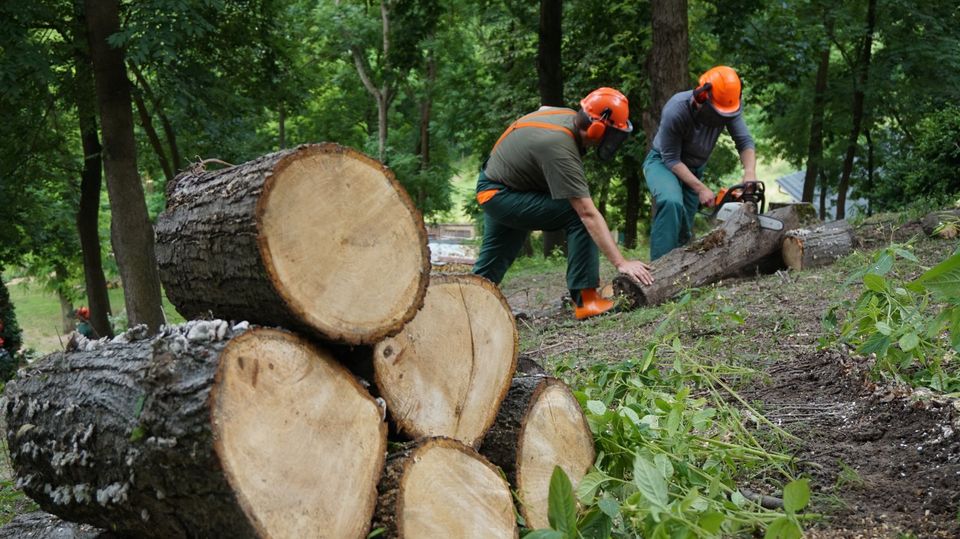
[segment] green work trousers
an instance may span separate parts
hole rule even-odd
[[[675,248],[688,242],[692,236],[695,216],[699,209],[699,199],[697,193],[681,181],[663,162],[659,151],[651,150],[644,161],[643,170],[647,186],[655,202],[655,215],[651,229],[650,246],[650,260],[655,260]],[[690,169],[698,178],[702,176],[704,167]]]
[[[510,266],[518,255],[528,232],[535,230],[565,230],[567,239],[567,285],[574,297],[578,297],[580,289],[595,288],[599,285],[599,251],[580,218],[567,199],[554,200],[546,193],[513,190],[503,185],[490,181],[482,171],[478,180],[477,192],[493,189],[499,190],[494,196],[482,205],[484,216],[483,242],[473,272],[499,284]]]

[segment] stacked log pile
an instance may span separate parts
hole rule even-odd
[[[300,146],[218,171],[191,170],[178,176],[168,193],[168,206],[156,225],[158,262],[168,298],[191,322],[150,335],[138,327],[108,342],[76,338],[68,349],[41,359],[6,386],[7,438],[18,485],[46,511],[59,517],[20,519],[8,533],[47,537],[75,522],[96,527],[106,535],[145,537],[366,537],[372,528],[384,530],[383,537],[518,537],[511,487],[521,493],[521,512],[539,526],[547,512],[547,476],[559,464],[576,484],[594,462],[592,439],[580,407],[562,382],[546,377],[516,378],[517,331],[511,310],[495,285],[473,276],[430,276],[426,232],[420,216],[390,171],[371,158],[333,144]],[[407,445],[387,456],[388,435]],[[488,458],[509,469],[510,485]]]

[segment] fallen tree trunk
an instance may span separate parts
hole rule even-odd
[[[820,267],[831,264],[838,259],[852,252],[854,243],[854,230],[846,220],[838,220],[812,228],[801,228],[789,231],[785,235],[781,249],[783,261],[788,268],[796,271]]]
[[[0,529],[0,539],[110,539],[118,536],[109,532],[84,524],[78,524],[65,521],[51,514],[40,511],[36,511],[18,515]]]
[[[942,238],[947,239],[952,239],[957,238],[960,233],[960,209],[947,209],[928,213],[921,221],[921,225],[925,233],[929,236],[937,235]]]
[[[386,431],[381,409],[352,375],[324,351],[288,332],[264,328],[246,330],[245,324],[230,329],[223,320],[191,322],[147,339],[131,331],[110,342],[78,340],[76,350],[47,356],[6,386],[7,439],[18,485],[45,510],[66,519],[138,537],[365,537],[368,528],[384,458]]]
[[[304,330],[328,340],[371,344],[397,331],[412,318],[422,304],[430,269],[425,226],[410,198],[385,166],[351,149],[328,143],[303,146],[270,154],[244,164],[210,172],[195,169],[178,175],[169,193],[166,210],[156,223],[157,253],[161,277],[170,300],[187,319],[209,315]]]
[[[502,468],[509,482],[516,490],[521,512],[528,528],[549,528],[548,511],[549,483],[555,467],[560,465],[575,487],[593,464],[595,457],[594,441],[585,417],[575,397],[562,381],[548,376],[535,375],[515,377],[509,392],[501,407],[495,423],[483,441],[481,453],[494,463]]]
[[[372,527],[374,533],[380,529],[384,530],[383,537],[396,538],[517,538],[518,532],[510,489],[496,468],[473,449],[457,441],[445,438],[429,438],[418,444],[412,444],[388,457],[386,468],[378,488],[379,496]]]
[[[475,275],[432,275],[423,308],[399,334],[378,343],[372,352],[376,387],[387,404],[387,409],[399,430],[413,438],[428,436],[446,436],[476,447],[496,417],[499,406],[507,391],[517,363],[517,332],[511,309],[497,287],[487,280]]]
[[[796,204],[772,210],[764,215],[780,220],[784,225],[782,230],[761,229],[755,214],[756,209],[754,203],[746,203],[726,220],[703,237],[689,245],[676,248],[651,264],[654,283],[648,286],[639,284],[621,274],[613,280],[615,290],[626,297],[633,308],[659,304],[667,301],[683,289],[702,286],[715,282],[743,267],[756,264],[760,260],[779,249],[786,231],[796,228],[813,219],[813,208],[808,204]]]

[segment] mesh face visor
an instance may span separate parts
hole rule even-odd
[[[632,132],[633,127],[631,123],[627,120],[627,128],[623,130],[614,127],[609,124],[606,128],[603,137],[597,148],[597,152],[598,158],[602,161],[608,161],[613,158],[620,147]]]
[[[694,118],[696,122],[702,125],[713,128],[719,128],[724,126],[729,117],[724,115],[717,111],[709,101],[700,104],[694,114]]]

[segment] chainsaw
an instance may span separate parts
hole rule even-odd
[[[758,212],[757,217],[761,228],[773,230],[782,230],[784,226],[783,222],[775,218],[761,214],[765,211],[765,187],[762,181],[749,181],[726,188],[721,189],[717,194],[715,205],[712,217],[719,221],[725,221],[739,209],[744,203],[752,202],[756,205]]]

